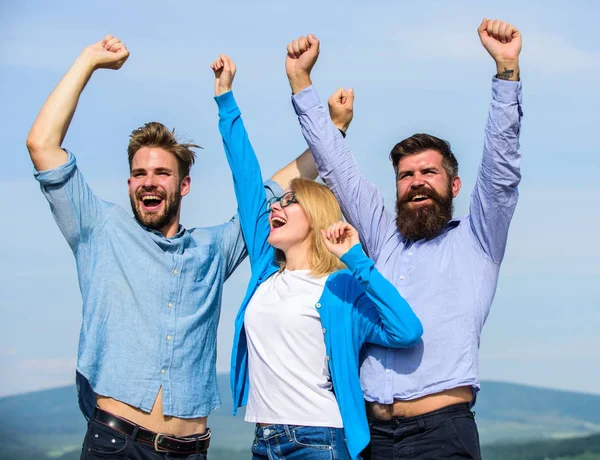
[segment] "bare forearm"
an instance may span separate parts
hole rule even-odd
[[[275,173],[275,174],[270,178],[276,182],[285,190],[288,186],[291,180],[298,177],[301,177],[313,180],[317,178],[318,174],[312,154],[308,148],[302,154],[290,163]]]
[[[496,78],[511,81],[520,81],[520,72],[518,60],[516,61],[496,61],[497,71]]]
[[[39,171],[56,168],[67,160],[67,155],[61,147],[63,141],[78,103],[81,93],[86,85],[94,70],[93,64],[84,52],[78,58],[47,99],[36,119],[29,133],[26,144],[35,167]]]

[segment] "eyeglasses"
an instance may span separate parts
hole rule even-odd
[[[273,205],[278,201],[282,208],[289,206],[294,203],[299,203],[296,199],[295,193],[290,191],[286,193],[279,197],[274,196],[267,201],[267,211],[270,211]]]

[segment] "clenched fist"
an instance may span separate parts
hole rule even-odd
[[[323,241],[328,250],[336,257],[340,258],[354,246],[359,243],[359,237],[357,231],[347,222],[341,221],[331,225],[326,229],[321,229],[321,233]]]
[[[310,73],[318,58],[320,42],[314,35],[310,34],[306,37],[303,36],[298,39],[293,41],[287,45],[286,67],[286,71],[293,93],[295,94],[312,84],[310,77]]]
[[[518,60],[522,45],[521,33],[513,26],[506,22],[498,20],[489,20],[484,18],[481,24],[478,28],[478,33],[482,44],[495,61],[498,69],[498,77],[509,80],[518,80],[519,76]]]
[[[340,88],[329,98],[328,102],[330,117],[334,125],[339,129],[345,133],[349,126],[353,118],[353,113],[354,91],[350,88],[346,90],[344,88]]]
[[[117,38],[111,35],[106,35],[103,40],[91,45],[84,49],[83,54],[90,64],[95,69],[101,68],[117,70],[121,68],[124,63],[128,58],[130,54],[125,45]]]
[[[215,75],[215,81],[214,85],[215,89],[215,96],[219,96],[232,90],[232,84],[236,71],[235,63],[225,54],[221,54],[210,66]]]

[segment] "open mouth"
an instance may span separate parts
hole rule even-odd
[[[418,203],[426,201],[430,199],[430,197],[426,195],[415,195],[410,201],[414,203]]]
[[[150,211],[158,209],[161,205],[164,200],[161,196],[154,194],[148,194],[142,196],[140,200],[144,209]]]
[[[271,220],[271,228],[272,230],[280,228],[286,225],[287,221],[283,218],[279,217],[272,217]]]

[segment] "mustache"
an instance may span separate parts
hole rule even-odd
[[[445,201],[443,196],[434,190],[428,188],[420,187],[418,188],[409,190],[403,197],[398,200],[400,204],[411,202],[416,196],[425,196],[439,203]]]

